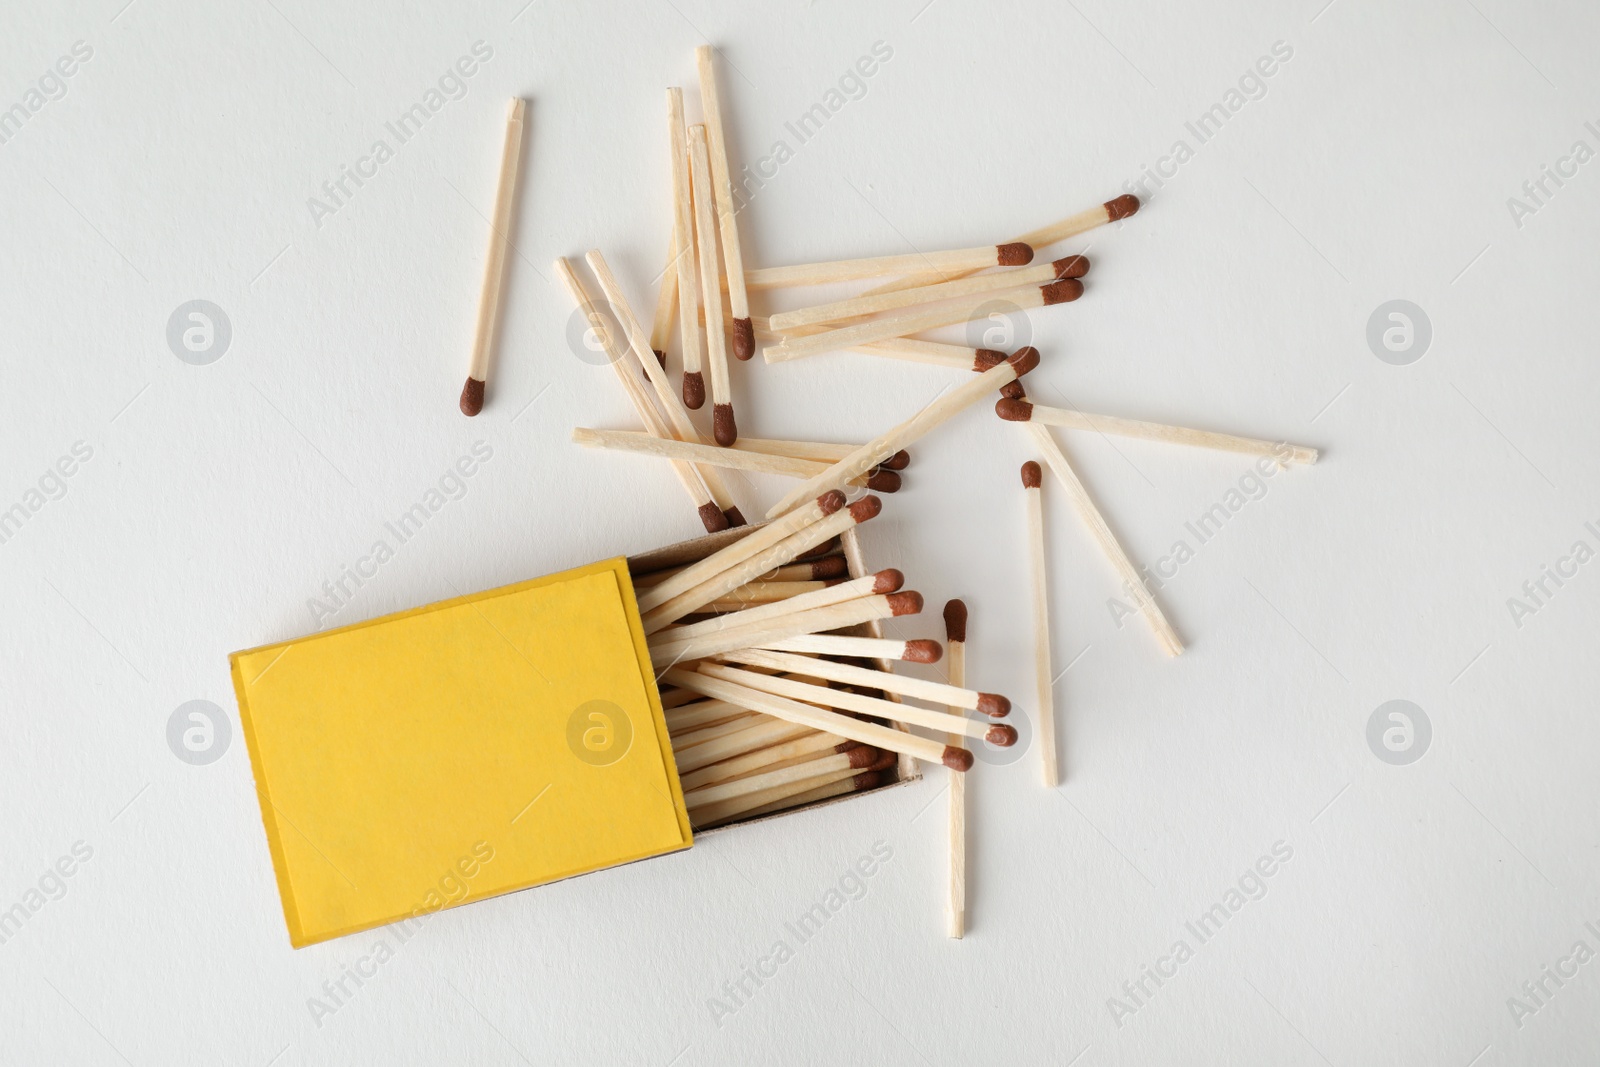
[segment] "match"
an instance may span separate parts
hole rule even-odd
[[[646,612],[662,605],[672,598],[774,546],[790,535],[845,507],[846,499],[841,490],[819,494],[807,507],[799,508],[782,519],[767,524],[701,560],[682,569],[638,596],[638,607],[641,612]]]
[[[841,753],[856,747],[856,743],[823,733],[808,731],[805,735],[790,741],[751,751],[699,769],[687,774],[680,773],[680,786],[685,793],[708,785],[741,777],[798,756]],[[871,750],[875,754],[868,764],[877,760],[877,750]]]
[[[1082,278],[1089,270],[1089,261],[1081,255],[1074,255],[1053,262],[907,289],[871,296],[863,296],[772,315],[769,321],[772,329],[782,334],[799,327],[820,325],[905,307],[1059,280]]]
[[[734,628],[698,637],[650,642],[651,664],[661,667],[750,647],[754,644],[803,634],[842,629],[878,619],[916,614],[922,610],[923,597],[913,590],[859,598],[830,606],[779,615],[764,623]]]
[[[1133,194],[1125,194],[1020,236],[1017,240],[1038,250],[1109,223],[1131,216],[1139,210],[1140,202]],[[963,275],[923,268],[919,273],[898,279],[862,294],[868,296],[947,281]],[[961,273],[974,273],[969,270]]]
[[[684,790],[685,805],[692,810],[771,788],[809,779],[840,770],[862,771],[873,766],[883,754],[878,749],[865,745],[857,745],[842,752],[831,753],[794,765],[737,778],[727,779],[692,790]]]
[[[746,272],[745,283],[750,290],[816,285],[901,274],[912,271],[974,271],[993,266],[1020,266],[1031,263],[1034,249],[1022,241],[1009,243],[927,253],[916,253],[758,269]]]
[[[667,89],[667,97],[675,253],[675,268],[683,369],[682,396],[684,404],[691,409],[701,409],[705,399],[700,328],[700,282],[692,196],[692,182],[686,139],[682,91],[674,87]]]
[[[958,939],[964,937],[966,881],[966,774],[951,774],[949,778],[948,817],[948,866],[947,931],[949,936]],[[943,613],[948,651],[948,683],[957,688],[965,687],[965,651],[968,616],[966,605],[959,598],[946,602]],[[959,735],[951,734],[948,743],[955,745],[960,743]]]
[[[675,627],[657,635],[663,640],[681,641],[752,626],[800,611],[809,611],[868,597],[900,592],[904,581],[903,573],[895,569],[886,569],[810,594],[804,594],[785,602],[753,607],[701,622]]]
[[[927,664],[936,662],[943,656],[943,650],[937,641],[923,639],[897,640],[814,634],[767,642],[755,647],[773,651],[818,655],[901,661]]]
[[[637,379],[627,372],[625,359],[588,294],[564,257],[558,257],[554,262],[554,269],[606,351],[609,363],[649,434],[656,438],[665,439],[672,435]],[[672,467],[693,502],[707,532],[716,532],[729,527],[729,519],[713,498],[698,469],[683,460],[672,460]]]
[[[527,102],[521,98],[512,98],[508,105],[506,127],[488,250],[480,293],[478,312],[468,375],[459,399],[459,409],[469,417],[477,415],[483,407],[491,353],[498,323],[506,255],[520,169]]]
[[[1183,652],[1184,646],[1149,590],[1144,585],[1142,577],[1113,533],[1099,509],[1045,426],[1030,421],[1019,424],[1031,434],[1037,447],[1057,480],[1061,483],[1079,516],[1088,526],[1103,554],[1111,564],[1131,595],[1138,599],[1139,610],[1167,655],[1176,656]]]
[[[701,45],[695,51],[711,172],[733,323],[733,349],[735,357],[742,361],[751,360],[755,350],[735,207],[732,198],[731,173],[711,45]]]
[[[671,435],[688,442],[701,443],[702,439],[679,399],[672,389],[666,373],[649,349],[648,342],[625,296],[601,253],[596,249],[586,254],[586,259],[599,281],[609,303],[628,340],[630,349],[654,387],[659,402],[673,431]],[[698,468],[712,497],[727,515],[729,525],[737,526],[745,524],[720,473],[710,466]]]
[[[1295,464],[1314,464],[1319,456],[1318,450],[1311,447],[1176,426],[1085,413],[1080,411],[1032,404],[1024,399],[1001,398],[996,405],[996,413],[1006,421],[1032,422],[1072,429],[1092,430],[1099,433],[1262,456],[1277,460],[1280,467]]]
[[[775,567],[790,563],[801,552],[857,524],[875,518],[881,510],[881,500],[877,496],[868,495],[802,528],[771,547],[675,596],[643,614],[642,621],[646,634],[651,634]]]
[[[998,694],[983,693],[938,682],[791,653],[768,651],[753,641],[752,646],[717,655],[723,660],[766,669],[799,673],[851,685],[878,689],[914,698],[979,712],[991,718],[1002,718],[1010,713],[1010,700]]]
[[[763,355],[768,362],[778,362],[900,337],[939,327],[970,321],[995,302],[1002,300],[1016,310],[1024,310],[1074,301],[1083,293],[1083,283],[1075,278],[1068,278],[1041,285],[1003,290],[996,294],[971,296],[925,309],[913,310],[836,329],[786,339],[779,345],[765,347]]]
[[[799,478],[811,478],[825,470],[830,465],[825,461],[800,459],[675,440],[633,431],[614,431],[575,427],[571,435],[571,441],[585,447],[684,460],[698,464]],[[901,479],[894,470],[881,470],[853,479],[847,484],[891,493],[900,489]]]
[[[722,293],[718,279],[717,228],[713,198],[709,193],[712,182],[704,125],[696,125],[689,128],[689,148],[700,278],[708,326],[706,333],[707,357],[713,407],[713,435],[719,445],[730,447],[737,438],[736,424],[732,408],[725,336],[722,329],[723,318]]]
[[[1038,463],[1030,460],[1022,465],[1021,477],[1025,492],[1035,645],[1034,651],[1038,729],[1043,780],[1046,788],[1055,788],[1059,782],[1054,734],[1053,679],[1048,603],[1048,578],[1042,495],[1042,470]]]
[[[706,696],[741,704],[781,719],[879,748],[946,765],[959,772],[970,769],[973,755],[968,751],[878,724],[864,721],[751,688],[746,685],[682,668],[674,668],[665,673],[666,682],[697,691]],[[724,673],[759,680],[761,675],[721,668]]]
[[[833,688],[787,677],[777,676],[710,663],[701,663],[697,671],[707,676],[740,683],[758,691],[799,700],[807,704],[861,714],[973,738],[985,739],[1001,747],[1008,747],[1017,741],[1018,734],[1014,727],[1004,723],[986,723],[963,716],[865,695],[846,689]],[[729,660],[749,664],[745,659],[728,656]],[[880,675],[888,672],[868,671]]]

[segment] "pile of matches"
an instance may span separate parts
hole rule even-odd
[[[639,574],[634,584],[692,825],[704,829],[876,787],[901,756],[941,763],[958,773],[973,766],[973,754],[962,742],[978,737],[1005,748],[1017,742],[1017,730],[1002,721],[1012,708],[1005,696],[891,673],[889,661],[936,663],[945,651],[936,639],[885,640],[875,625],[883,619],[918,615],[925,606],[921,594],[903,589],[904,576],[893,568],[851,577],[846,559],[835,547],[881,511],[881,498],[868,494],[851,503],[835,488],[691,564]],[[936,731],[949,740],[935,740],[911,732],[911,726]]]
[[[599,250],[585,256],[617,326],[612,329],[566,259],[554,264],[641,421],[644,432],[576,428],[578,444],[666,459],[709,532],[743,533],[696,563],[638,576],[638,597],[692,822],[698,828],[718,826],[874,787],[901,756],[940,762],[951,769],[949,931],[959,938],[965,926],[964,772],[972,765],[971,739],[1007,746],[1016,741],[1005,698],[964,688],[966,607],[954,600],[945,609],[948,655],[933,640],[886,641],[877,620],[920,612],[922,600],[893,569],[864,575],[825,547],[881,510],[876,494],[848,502],[846,490],[897,491],[912,443],[969,406],[998,394],[996,414],[1024,430],[1042,460],[1022,467],[1036,643],[1036,722],[1044,783],[1057,785],[1042,484],[1048,468],[1165,653],[1177,656],[1185,646],[1048,428],[1087,430],[1254,455],[1261,476],[1318,459],[1315,448],[1032,404],[1021,381],[1040,361],[1033,347],[1009,353],[938,342],[917,334],[974,320],[999,299],[1020,310],[1072,302],[1082,295],[1089,262],[1077,254],[1034,265],[1037,252],[1139,211],[1137,198],[1123,195],[1008,241],[972,248],[782,267],[745,268],[712,48],[696,52],[703,123],[686,126],[682,90],[666,90],[673,233],[651,328],[647,333]],[[971,375],[905,421],[860,446],[741,437],[729,387],[730,360],[751,361],[759,343],[768,364],[837,351],[941,366]],[[523,108],[512,101],[472,365],[460,406],[469,416],[481,408],[520,149]],[[749,529],[721,474],[727,468],[799,479],[759,526]],[[853,297],[762,317],[751,314],[750,292],[854,281],[872,284]],[[932,663],[943,657],[949,665],[948,685],[895,675],[889,661]],[[709,441],[691,417],[708,399],[711,404]],[[674,388],[667,355],[675,331],[680,367]]]

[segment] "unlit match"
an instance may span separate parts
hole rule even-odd
[[[1280,467],[1295,464],[1314,464],[1319,456],[1318,450],[1311,447],[1176,426],[1120,418],[1034,404],[1022,399],[1001,398],[996,405],[996,413],[1006,421],[1032,422],[1072,429],[1090,430],[1100,433],[1267,457],[1276,460]]]
[[[1083,293],[1083,284],[1079,279],[1069,278],[1040,285],[1001,290],[998,294],[969,296],[923,309],[917,309],[832,330],[786,339],[781,345],[765,347],[763,355],[768,362],[778,362],[900,337],[930,329],[970,321],[997,300],[1002,300],[1018,311],[1074,301]]]
[[[871,296],[858,297],[772,315],[769,322],[773,330],[784,334],[798,327],[820,325],[921,304],[982,294],[1029,285],[1040,285],[1056,280],[1081,278],[1088,272],[1089,261],[1081,255],[1074,255],[1052,262]]]
[[[714,51],[708,44],[696,48],[696,59],[715,201],[733,322],[733,353],[741,361],[752,359],[755,349],[736,213],[732,197],[731,174],[714,63]]]
[[[757,647],[773,651],[805,654],[902,661],[928,664],[936,662],[942,657],[943,650],[937,641],[923,639],[897,640],[817,634],[812,634],[767,642]]]
[[[699,265],[692,200],[692,188],[681,90],[674,87],[667,90],[667,103],[671,165],[671,187],[673,204],[674,260],[681,340],[682,382],[682,399],[689,409],[698,409],[703,406],[705,398],[699,318],[701,295]]]
[[[1042,496],[1042,469],[1036,461],[1028,461],[1020,468],[1026,503],[1026,519],[1035,644],[1034,653],[1042,777],[1046,788],[1055,788],[1059,781],[1054,727],[1053,684],[1048,604],[1048,580]]]
[[[718,279],[717,250],[718,238],[705,127],[696,125],[689,128],[689,146],[701,289],[705,303],[707,323],[707,367],[709,371],[713,413],[714,437],[718,444],[729,447],[738,436],[732,406],[725,337],[722,330],[723,314],[722,293]]]
[[[914,271],[974,271],[993,266],[1019,266],[1031,263],[1034,249],[1022,241],[927,253],[916,253],[758,269],[745,272],[745,283],[752,290],[823,284],[908,273]]]
[[[951,938],[963,938],[965,929],[966,865],[966,775],[952,774],[949,781],[948,818],[947,932]],[[968,616],[966,605],[959,598],[946,602],[943,613],[948,651],[948,684],[962,689],[966,684],[966,643]],[[951,734],[948,741],[953,745],[960,743],[958,735]]]
[[[492,346],[497,329],[509,231],[513,213],[520,169],[527,102],[521,98],[513,98],[508,105],[506,126],[487,256],[481,289],[469,372],[459,399],[460,410],[469,417],[478,414],[483,406]]]

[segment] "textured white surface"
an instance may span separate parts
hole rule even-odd
[[[0,1060],[16,1063],[963,1063],[992,1059],[1081,1064],[1536,1064],[1578,1062],[1600,1042],[1600,962],[1588,962],[1519,1021],[1506,1003],[1580,941],[1599,951],[1593,643],[1600,568],[1586,564],[1518,627],[1506,603],[1579,540],[1600,549],[1593,325],[1600,164],[1587,161],[1517,224],[1506,201],[1581,140],[1599,149],[1594,8],[1549,2],[1070,3],[711,4],[533,1],[391,8],[298,0],[222,5],[143,0],[36,6],[8,0],[0,36],[0,107],[10,107],[78,40],[94,53],[0,148],[0,510],[18,502],[80,440],[93,454],[0,548],[0,908],[28,912],[0,947]],[[1202,546],[1185,528],[1248,473],[1245,458],[1059,433],[1134,558],[1152,564],[1182,538],[1198,549],[1159,594],[1191,650],[1169,662],[1140,623],[1111,624],[1111,574],[1048,481],[1063,786],[1041,790],[1035,756],[976,771],[967,939],[943,936],[943,779],[710,839],[690,852],[440,914],[380,967],[365,962],[379,934],[289,951],[238,724],[220,760],[191,767],[167,748],[167,718],[193,698],[234,710],[225,653],[314,629],[308,604],[481,439],[491,457],[331,620],[343,623],[693,535],[696,516],[661,463],[571,447],[571,425],[634,426],[610,373],[575,358],[549,260],[599,246],[645,311],[669,228],[663,86],[681,84],[696,116],[692,47],[708,39],[724,49],[729,135],[739,161],[793,149],[743,217],[750,266],[963,246],[1005,238],[1114,195],[1183,139],[1195,150],[1134,220],[1066,246],[1095,259],[1082,302],[1033,314],[1043,401],[1322,446],[1323,462],[1275,477]],[[865,533],[874,563],[903,567],[931,610],[896,634],[938,636],[938,605],[958,594],[971,604],[970,683],[1023,698],[1030,688],[1018,433],[979,408],[916,447],[906,486]],[[945,371],[842,354],[732,370],[741,429],[762,436],[865,441],[951,384]],[[458,415],[506,98],[533,101],[501,346],[483,416]],[[1409,767],[1380,762],[1366,742],[1368,716],[1389,699],[1413,700],[1432,720],[1431,749]],[[1421,361],[1389,366],[1368,350],[1367,318],[1393,298],[1421,305],[1434,335]],[[232,345],[208,367],[175,359],[164,332],[174,308],[199,297],[226,311]],[[494,54],[407,144],[384,128],[481,39]],[[1280,841],[1293,856],[1204,944],[1186,928]],[[1206,144],[1187,129],[1278,41],[1293,52]],[[893,54],[803,145],[787,127],[881,41]],[[879,842],[893,853],[809,941],[787,929]],[[319,228],[305,202],[381,137],[395,153]],[[793,953],[730,1015],[710,1004],[782,939]],[[1193,955],[1137,1005],[1122,989],[1182,939]],[[77,841],[92,850],[55,900],[33,890]],[[355,966],[374,973],[326,1018],[309,1001]],[[764,479],[737,485],[752,516],[784,490]]]

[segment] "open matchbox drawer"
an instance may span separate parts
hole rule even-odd
[[[762,524],[729,528],[722,531],[628,557],[626,562],[631,576],[637,579],[661,570],[686,566],[702,559],[757,530]],[[886,780],[871,789],[841,795],[765,814],[736,819],[718,826],[694,831],[697,837],[736,827],[758,823],[854,799],[919,780],[922,776],[917,759],[901,754],[891,772],[885,772]],[[840,550],[845,557],[849,578],[858,578],[873,572],[865,565],[857,528],[851,527],[840,536]],[[858,636],[882,637],[881,626],[876,620],[842,632]],[[893,666],[887,661],[878,660],[872,663],[878,670],[891,671]],[[892,693],[880,692],[881,696],[897,703],[899,698]],[[904,726],[894,722],[895,727],[904,731]]]

